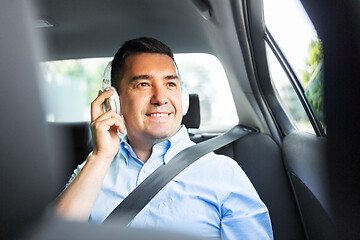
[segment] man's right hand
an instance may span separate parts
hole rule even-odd
[[[111,110],[104,113],[103,109],[103,105],[106,99],[110,97],[114,92],[112,89],[105,92],[99,91],[98,97],[91,103],[91,124],[90,124],[92,135],[94,147],[93,151],[93,155],[101,159],[113,159],[117,153],[120,142],[120,139],[117,132],[118,131],[123,134],[125,133],[125,126],[124,119],[118,114]]]
[[[91,128],[94,146],[93,152],[88,158],[85,165],[73,181],[58,198],[55,206],[55,210],[57,214],[66,218],[74,220],[80,220],[87,221],[89,217],[107,171],[112,161],[118,150],[120,139],[117,132],[125,133],[125,124],[123,118],[113,111],[103,112],[103,104],[106,98],[108,98],[114,93],[113,90],[103,92],[99,91],[99,96],[91,103]]]

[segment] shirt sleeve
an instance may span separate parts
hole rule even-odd
[[[66,185],[65,189],[70,185],[79,173],[84,166],[86,162],[86,159],[82,164],[78,165],[76,169],[73,172],[69,180]]]
[[[258,240],[267,239],[273,239],[272,227],[269,214],[266,206],[261,200],[252,184],[246,175],[236,162],[232,160],[230,164],[229,168],[225,169],[225,173],[224,177],[226,180],[224,184],[223,201],[221,207],[221,239],[227,240],[238,239],[248,239],[246,240],[254,239]]]

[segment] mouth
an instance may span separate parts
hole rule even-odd
[[[156,118],[167,117],[171,115],[171,113],[165,113],[163,112],[159,113],[161,112],[157,112],[155,113],[151,113],[145,114],[146,116]]]

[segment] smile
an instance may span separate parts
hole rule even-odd
[[[170,113],[152,113],[150,114],[146,114],[147,116],[154,117],[166,117],[170,115]]]

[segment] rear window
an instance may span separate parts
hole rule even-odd
[[[90,121],[90,103],[96,98],[98,90],[102,88],[103,73],[107,63],[113,58],[93,58],[91,59],[68,60],[45,62],[40,65],[44,75],[45,82],[44,87],[44,93],[46,100],[46,115],[47,121],[56,122],[69,122]],[[200,99],[201,119],[200,130],[212,130],[228,128],[238,123],[238,118],[226,75],[220,62],[215,56],[208,54],[197,54],[175,54],[175,59],[179,68],[181,79],[189,93],[197,93]]]

